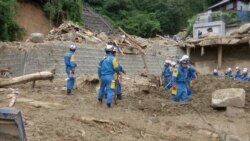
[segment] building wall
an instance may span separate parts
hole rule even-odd
[[[239,47],[223,47],[223,52],[222,67],[220,70],[221,72],[225,70],[228,67],[232,67],[234,71],[234,69],[237,65],[238,66],[242,68],[246,67],[250,69],[250,47],[248,46],[243,46]],[[201,56],[201,50],[200,48],[196,48],[191,50],[191,59],[195,64],[195,66],[200,73],[203,74],[212,74],[210,73],[214,70],[212,69],[218,68],[218,60],[217,62],[218,54],[218,47],[208,47],[206,48],[205,49],[205,55],[203,56]]]
[[[65,68],[63,55],[68,51],[68,46],[73,43],[67,42],[45,42],[47,43],[33,44],[27,44],[21,45],[27,50],[21,50],[14,47],[8,47],[0,42],[0,59],[0,69],[10,67],[13,72],[15,76],[32,73],[34,72],[48,70],[49,68],[56,67],[56,72],[58,77],[65,77]],[[104,54],[102,45],[81,44],[77,44],[78,48],[76,53],[78,66],[77,70],[77,74],[97,74],[97,69],[98,63],[100,58],[102,58]],[[184,52],[179,48],[175,47],[171,47],[168,51],[166,50],[165,56],[146,55],[145,58],[148,67],[149,73],[154,74],[161,74],[163,64],[166,58],[180,58]],[[143,60],[141,55],[118,55],[118,60],[119,62],[127,72],[129,74],[138,74],[144,72],[144,65]],[[34,46],[31,49],[30,46]]]
[[[199,23],[194,24],[193,27],[193,37],[196,39],[198,39],[198,31],[201,31],[203,36],[205,34],[207,33],[207,29],[210,28],[212,28],[213,32],[218,34],[220,35],[224,35],[225,33],[225,23],[222,21],[215,21],[215,22]]]

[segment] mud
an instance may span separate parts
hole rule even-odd
[[[97,98],[96,89],[98,85],[83,82],[81,79],[78,79],[77,88],[72,96],[67,96],[64,88],[65,80],[61,79],[57,79],[52,83],[48,81],[37,82],[35,88],[31,89],[33,83],[29,83],[16,86],[13,88],[19,88],[20,93],[19,98],[25,98],[41,102],[51,103],[49,107],[40,105],[33,105],[26,102],[16,102],[15,107],[23,112],[28,139],[31,141],[42,141],[40,140],[52,141],[139,141],[212,141],[220,140],[218,134],[225,136],[230,134],[239,136],[245,139],[250,139],[250,109],[250,82],[245,82],[222,79],[216,79],[210,76],[200,76],[193,87],[194,95],[191,97],[189,105],[182,105],[170,102],[170,95],[163,88],[159,88],[156,84],[144,77],[132,76],[126,76],[122,79],[123,89],[123,101],[117,101],[117,105],[113,105],[110,109],[106,107],[105,103],[101,104],[97,103]],[[235,117],[227,117],[224,111],[214,110],[210,105],[212,92],[222,88],[245,88],[247,96],[245,111],[242,115],[238,115]],[[202,120],[200,116],[194,111],[190,105],[194,106],[215,128],[215,130]],[[82,122],[80,117],[91,118],[107,121],[106,123],[94,122]],[[8,101],[0,102],[0,106],[8,106]]]

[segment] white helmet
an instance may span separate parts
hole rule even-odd
[[[213,69],[215,70],[212,72],[217,73],[218,72],[217,69]]]
[[[172,63],[171,61],[171,65],[174,66],[177,64],[177,63],[173,61]]]
[[[187,55],[183,55],[181,59],[182,60],[189,60],[189,56]]]
[[[238,66],[234,69],[239,70],[240,70],[240,68]]]
[[[247,73],[248,71],[247,67],[246,69],[245,67],[243,70],[243,73]]]
[[[76,45],[70,45],[69,48],[71,50],[76,50],[77,46],[76,48]]]
[[[169,60],[165,60],[165,64],[171,64],[171,61]]]
[[[105,51],[113,51],[114,50],[114,46],[112,45],[107,44],[105,48]]]
[[[229,67],[228,69],[227,67],[227,70],[228,72],[233,70]]]

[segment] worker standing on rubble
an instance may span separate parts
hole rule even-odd
[[[187,60],[180,59],[179,64],[174,70],[173,73],[173,77],[172,82],[173,80],[172,95],[171,100],[175,101],[173,102],[177,102],[181,101],[183,105],[188,103],[189,96],[188,98],[186,83],[187,85],[188,77],[187,79],[188,71],[188,64]]]
[[[112,44],[108,44],[105,48],[105,52],[106,54],[103,59],[100,60],[98,70],[98,74],[100,81],[100,87],[98,96],[98,100],[101,104],[102,102],[104,94],[107,93],[107,99],[106,103],[108,107],[111,107],[113,96],[115,89],[115,84],[114,75],[115,73],[119,73],[119,65],[116,58],[112,55],[113,49],[114,51],[114,47]]]
[[[236,70],[236,72],[234,78],[236,80],[240,80],[241,78],[241,72],[239,67],[237,65]]]
[[[233,78],[232,70],[229,66],[229,69],[228,67],[225,73],[226,78],[230,78],[229,79]]]
[[[171,79],[172,81],[172,72],[170,66],[171,68],[171,61],[169,60],[165,60],[164,69],[162,73],[163,82],[164,88],[169,89],[167,90],[171,89],[172,85],[170,84],[172,84]]]
[[[67,94],[70,95],[72,94],[72,91],[74,87],[75,81],[75,68],[77,67],[76,60],[75,52],[77,47],[74,45],[70,45],[69,50],[69,52],[65,54],[64,59],[66,67],[67,79]]]
[[[188,66],[187,70],[188,68],[187,77],[188,80],[186,85],[187,87],[187,92],[188,96],[191,96],[193,94],[192,91],[191,86],[192,88],[195,79],[197,79],[197,73],[190,61],[189,56],[187,55],[183,55],[181,59],[181,60],[185,60],[188,62]]]

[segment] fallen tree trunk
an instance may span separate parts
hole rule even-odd
[[[54,76],[54,73],[53,73],[49,71],[41,71],[43,72],[39,72],[31,74],[21,76],[8,79],[2,79],[0,82],[0,87],[4,87],[12,85],[20,84],[29,82],[37,80],[53,80]]]

